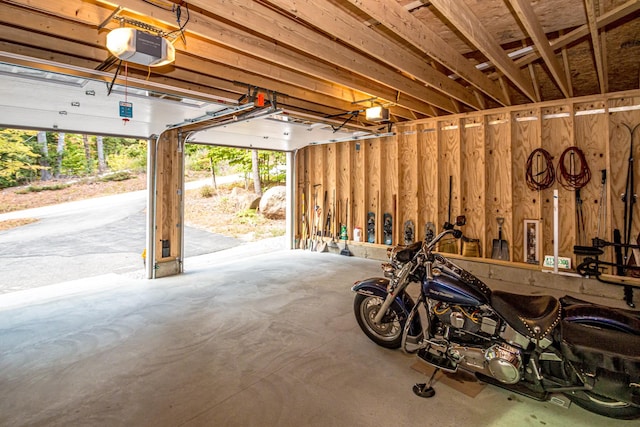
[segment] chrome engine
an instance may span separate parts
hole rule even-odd
[[[492,377],[505,384],[514,384],[519,382],[523,374],[522,348],[526,348],[530,343],[528,339],[517,332],[507,325],[502,325],[498,317],[489,309],[484,309],[477,307],[464,307],[439,303],[432,307],[432,314],[437,318],[434,333],[436,339],[429,342],[427,351],[438,358],[444,356],[457,366]],[[430,357],[423,352],[421,357],[429,362]]]

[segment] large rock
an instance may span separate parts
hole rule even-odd
[[[236,187],[232,188],[231,197],[233,201],[234,199],[236,209],[240,211],[248,209],[258,209],[261,197],[252,192]]]
[[[263,195],[259,207],[260,212],[267,218],[272,219],[285,219],[286,199],[286,188],[283,186],[278,186],[268,189]]]

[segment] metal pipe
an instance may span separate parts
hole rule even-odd
[[[286,152],[286,171],[285,186],[286,190],[285,227],[285,233],[286,249],[292,250],[295,246],[295,211],[294,207],[296,206],[295,187],[296,180],[295,167],[297,150],[294,152]]]
[[[558,190],[554,188],[553,193],[554,204],[553,207],[554,211],[553,213],[554,223],[554,227],[553,231],[554,239],[553,247],[554,255],[554,273],[557,274],[558,272],[558,267],[559,245],[559,199]],[[538,242],[535,243],[538,244]]]
[[[155,138],[148,139],[147,158],[147,218],[146,241],[146,279],[155,279],[155,229],[156,207],[156,198],[157,152],[160,135]]]
[[[180,224],[179,228],[180,250],[180,258],[177,260],[179,264],[178,269],[179,274],[184,272],[185,244],[184,232],[185,226],[185,218],[184,211],[185,201],[184,203],[185,195],[185,148],[184,144],[189,134],[183,138],[182,132],[179,129],[178,136],[178,152],[180,155],[180,180],[179,184],[180,190],[179,214]]]

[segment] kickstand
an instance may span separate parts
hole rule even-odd
[[[633,301],[633,289],[631,286],[627,285],[625,286],[624,287],[624,299],[628,306],[635,309],[635,305]]]
[[[432,386],[435,381],[435,377],[440,370],[440,368],[436,368],[430,377],[427,383],[418,383],[414,384],[413,389],[414,394],[420,397],[425,398],[429,398],[435,396],[435,391]]]

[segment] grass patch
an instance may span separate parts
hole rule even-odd
[[[70,187],[70,184],[60,183],[55,184],[39,186],[35,185],[31,185],[23,189],[15,191],[15,193],[20,194],[26,194],[47,191],[55,191],[64,189]]]
[[[200,188],[200,196],[204,198],[210,198],[214,196],[217,193],[215,189],[210,185],[205,185]]]
[[[104,182],[115,181],[123,181],[128,180],[133,178],[134,176],[131,172],[127,171],[119,171],[114,173],[102,176],[98,178],[98,181]]]
[[[39,219],[31,218],[21,218],[17,219],[14,219],[2,221],[0,221],[0,231],[6,230],[26,225],[32,223],[39,221],[37,220]]]

